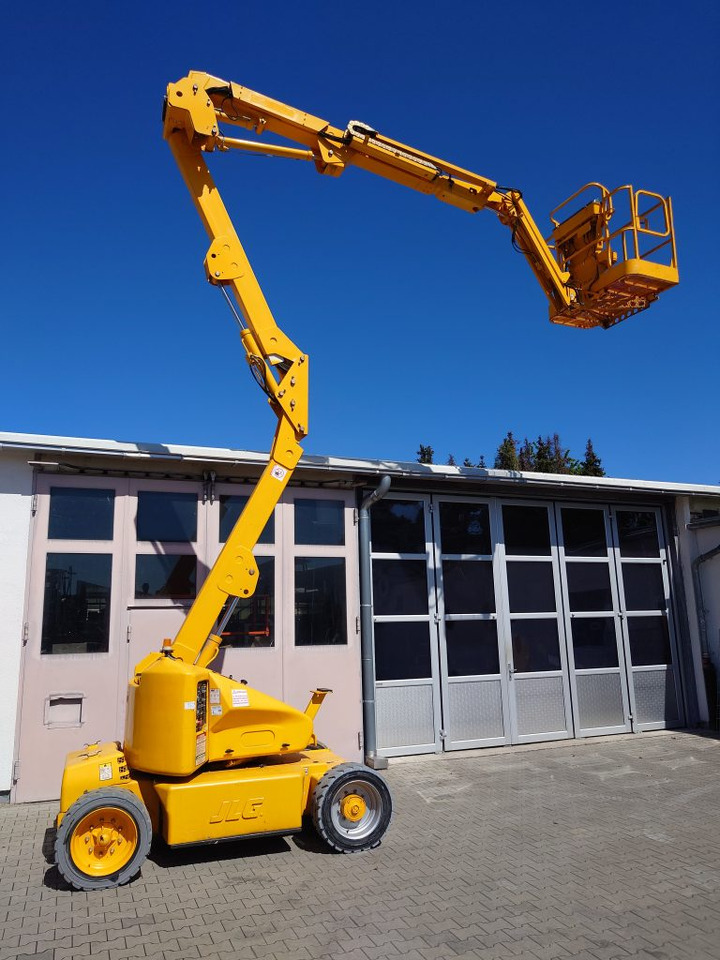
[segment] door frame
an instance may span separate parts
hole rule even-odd
[[[565,641],[567,646],[567,659],[573,708],[573,734],[578,738],[633,732],[634,704],[628,674],[628,663],[619,596],[619,587],[615,561],[615,533],[612,523],[612,512],[609,504],[591,504],[586,502],[554,501],[560,571],[562,585]],[[619,725],[583,729],[580,724],[577,682],[578,676],[609,675],[619,674],[624,723]],[[584,669],[579,671],[575,665],[572,626],[572,620],[603,616],[613,621],[618,655],[618,667]],[[611,589],[612,611],[593,611],[574,612],[570,611],[567,565],[577,561],[587,563],[607,564]],[[580,557],[568,559],[565,554],[564,533],[562,519],[562,508],[602,511],[603,515],[606,543],[606,556],[593,558]]]
[[[427,603],[428,614],[402,615],[377,615],[374,611],[374,597],[371,602],[373,613],[373,648],[376,623],[428,622],[431,665],[431,678],[393,680],[375,680],[376,696],[378,690],[412,688],[429,688],[432,696],[432,718],[434,739],[425,743],[376,749],[378,756],[385,757],[404,756],[443,752],[439,657],[437,595],[435,576],[435,554],[432,509],[432,495],[426,494],[391,492],[383,500],[415,501],[423,504],[425,553],[377,552],[371,550],[371,564],[376,560],[393,560],[398,561],[423,559],[426,566]]]
[[[126,677],[122,674],[126,655],[125,630],[127,622],[123,591],[126,546],[127,478],[78,474],[63,474],[35,471],[33,487],[35,503],[30,529],[24,619],[27,629],[21,654],[20,685],[15,730],[14,763],[20,765],[19,777],[13,775],[11,802],[24,802],[38,799],[31,783],[26,794],[22,771],[27,769],[28,757],[43,753],[38,746],[38,736],[45,738],[51,728],[47,721],[48,705],[52,697],[72,696],[82,698],[80,723],[61,723],[51,729],[77,730],[75,735],[58,733],[56,739],[60,741],[52,752],[52,760],[63,761],[65,752],[82,746],[83,742],[107,731],[107,740],[121,731]],[[110,554],[112,558],[108,636],[108,651],[95,653],[41,654],[47,558],[49,553]],[[113,536],[111,540],[51,539],[49,535],[51,489],[57,488],[112,489],[114,493],[113,516]],[[114,692],[115,704],[105,717],[86,715],[83,710],[91,708],[92,688],[96,683],[99,690],[108,680]],[[84,675],[76,676],[78,665],[85,668]],[[53,676],[41,676],[53,666]],[[60,783],[58,779],[56,792],[59,797]]]
[[[432,495],[433,534],[433,556],[436,586],[436,621],[438,626],[440,698],[442,727],[439,731],[444,750],[452,751],[505,745],[510,743],[508,672],[504,669],[506,641],[502,614],[501,559],[499,551],[499,521],[497,498],[470,497],[458,495]],[[442,562],[445,557],[442,547],[442,534],[440,518],[440,505],[444,502],[483,504],[488,507],[490,525],[491,555],[467,554],[448,554],[446,558],[492,563],[495,604],[495,614],[446,614]],[[451,704],[450,685],[462,683],[487,683],[499,680],[501,715],[503,732],[501,736],[452,741],[448,732]],[[499,673],[495,674],[450,677],[448,667],[446,625],[447,621],[490,621],[496,623]]]
[[[567,646],[564,640],[564,609],[560,578],[558,544],[554,506],[554,501],[542,499],[532,500],[523,498],[511,499],[502,497],[497,500],[501,536],[498,547],[502,562],[502,593],[505,646],[505,667],[507,674],[509,707],[510,741],[512,745],[569,739],[574,738],[574,723],[573,704],[570,690]],[[557,623],[560,669],[551,671],[532,671],[521,674],[521,680],[560,679],[566,726],[564,730],[547,731],[523,734],[519,733],[517,702],[515,697],[517,678],[514,662],[512,639],[512,621],[540,619],[553,620]],[[550,613],[511,613],[510,608],[507,572],[508,562],[551,563],[553,576],[555,607],[554,615]],[[547,512],[550,542],[550,555],[535,556],[515,555],[508,561],[502,517],[503,506],[544,507]]]
[[[634,731],[641,732],[682,727],[686,717],[683,684],[674,618],[673,601],[670,588],[668,549],[662,508],[658,506],[627,504],[615,502],[609,505],[612,525],[614,562],[618,587],[618,597],[627,666],[628,684]],[[669,726],[667,721],[639,721],[634,676],[639,673],[648,673],[658,669],[660,665],[632,665],[628,620],[635,616],[661,616],[665,613],[671,654],[671,664],[662,665],[672,676],[677,712],[677,721]],[[661,568],[665,607],[663,611],[627,611],[622,563],[653,563]],[[658,539],[659,557],[621,557],[616,516],[618,511],[654,513]]]

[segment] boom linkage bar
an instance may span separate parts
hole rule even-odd
[[[326,121],[241,86],[203,73],[191,72],[187,77],[168,87],[166,130],[168,113],[204,151],[239,149],[271,155],[313,160],[318,173],[338,177],[348,166],[352,165],[471,213],[490,207],[513,232],[517,248],[522,251],[551,303],[553,312],[573,307],[577,295],[568,282],[570,274],[560,268],[518,191],[498,189],[497,183],[457,165],[386,137],[360,121],[351,121],[345,130],[334,127]],[[304,150],[229,138],[222,133],[221,124],[240,126],[257,134],[270,133],[303,145]]]

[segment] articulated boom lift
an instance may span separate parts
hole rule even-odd
[[[660,195],[626,186],[610,192],[599,184],[589,184],[552,212],[569,211],[562,221],[553,217],[552,237],[545,241],[518,190],[500,187],[493,181],[389,139],[363,123],[350,122],[345,130],[240,86],[196,71],[168,87],[163,117],[165,135],[211,241],[204,263],[208,281],[221,289],[239,324],[246,359],[278,420],[268,464],[175,639],[137,664],[129,686],[124,744],[98,742],[68,756],[63,778],[55,857],[63,877],[77,889],[96,889],[124,884],[138,872],[156,832],[172,846],[300,830],[303,816],[310,815],[320,835],[335,850],[352,853],[378,845],[391,818],[391,797],[385,781],[370,768],[347,762],[317,742],[312,722],[328,690],[316,689],[304,713],[210,669],[235,603],[254,594],[259,572],[252,551],[296,467],[308,428],[308,358],[276,324],[202,155],[232,149],[313,162],[318,172],[337,177],[351,164],[473,213],[488,207],[510,228],[514,246],[524,254],[548,299],[552,322],[582,328],[611,326],[646,308],[664,290],[678,282],[671,202]],[[229,137],[221,129],[228,125],[278,135],[299,145],[291,147]],[[620,199],[628,212],[620,227],[610,227]]]

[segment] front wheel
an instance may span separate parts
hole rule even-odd
[[[119,788],[100,788],[85,793],[74,802],[66,813],[58,830],[55,845],[56,864],[61,875],[73,888],[81,890],[95,890],[119,886],[131,880],[138,872],[149,852],[152,838],[151,821],[145,806],[130,790]]]
[[[343,853],[359,852],[378,846],[389,825],[392,814],[392,798],[386,782],[371,769],[355,763],[343,763],[329,770],[315,786],[312,801],[312,814],[315,827],[321,838],[332,848]]]

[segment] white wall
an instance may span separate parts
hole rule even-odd
[[[686,525],[693,517],[693,513],[698,512],[704,507],[717,510],[718,506],[717,500],[704,501],[700,498],[679,497],[677,503],[677,517],[690,632],[693,646],[701,716],[701,720],[708,720],[707,709],[701,665],[700,634],[692,566],[692,560],[720,545],[720,524],[688,531]],[[708,650],[717,673],[720,678],[720,553],[699,566],[706,621]]]
[[[27,462],[27,454],[0,449],[0,792],[10,791],[12,783],[12,768],[17,711],[22,644],[22,636],[31,509],[32,471]]]

